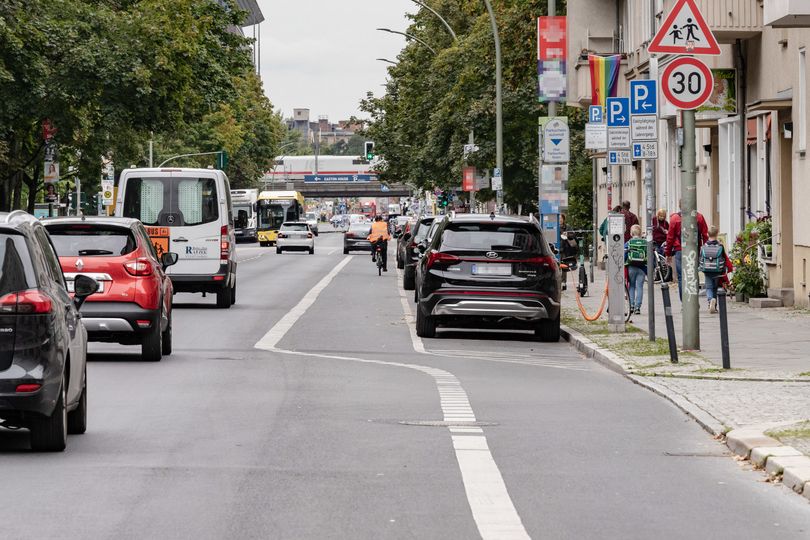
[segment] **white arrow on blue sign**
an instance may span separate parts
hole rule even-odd
[[[596,123],[600,124],[604,122],[603,107],[598,105],[590,105],[589,108],[589,123]]]
[[[630,82],[630,102],[631,114],[636,115],[655,115],[658,111],[658,89],[656,80],[638,80]]]
[[[617,97],[615,98],[607,98],[607,125],[610,127],[629,127],[630,123],[630,98]]]

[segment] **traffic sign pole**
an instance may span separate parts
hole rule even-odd
[[[682,205],[681,212],[682,216],[681,237],[682,251],[681,255],[682,263],[681,281],[683,310],[683,347],[687,350],[700,350],[699,321],[699,313],[698,258],[698,243],[696,191],[696,155],[695,110],[686,110],[682,113],[684,132],[684,144],[682,148]]]
[[[651,342],[656,342],[655,315],[655,298],[654,277],[657,266],[655,258],[655,248],[653,240],[653,228],[657,224],[656,193],[656,161],[645,160],[645,168],[647,217],[648,267],[647,271],[648,281],[648,337]],[[658,59],[654,53],[650,59],[649,75],[651,80],[656,82],[654,92],[657,106],[658,82]],[[658,123],[657,109],[655,118]]]

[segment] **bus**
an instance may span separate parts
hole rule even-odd
[[[243,240],[254,242],[258,241],[257,226],[257,211],[258,189],[237,189],[231,191],[231,195],[234,217],[234,230],[236,241]]]
[[[301,221],[304,210],[305,197],[299,192],[293,191],[263,191],[259,194],[257,203],[258,209],[258,239],[261,246],[265,247],[275,245],[279,227],[286,221]]]

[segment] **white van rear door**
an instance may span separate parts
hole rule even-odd
[[[174,219],[175,223],[170,223],[170,250],[178,254],[179,259],[177,264],[169,268],[169,274],[196,275],[212,275],[220,270],[220,246],[222,225],[228,221],[227,210],[222,202],[227,199],[216,177],[192,177],[174,175],[172,179],[172,194],[175,202],[173,206],[177,215],[168,217]]]

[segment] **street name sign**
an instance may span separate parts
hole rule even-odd
[[[376,175],[360,174],[352,175],[349,174],[345,175],[304,175],[304,183],[342,183],[365,182],[369,182],[376,179]],[[290,185],[295,186],[291,182]]]
[[[662,90],[666,98],[674,105],[680,109],[685,110],[697,109],[707,101],[711,95],[713,88],[713,79],[711,71],[703,62],[693,57],[679,57],[665,67],[662,74]]]
[[[586,123],[585,128],[585,148],[588,150],[605,150],[607,147],[607,126],[603,123]]]
[[[613,128],[608,128],[608,148],[613,149],[629,149],[631,141],[630,127],[615,127]]]
[[[608,161],[610,165],[631,165],[632,163],[631,153],[630,150],[610,150],[608,153]]]
[[[542,129],[543,147],[543,158],[544,162],[553,163],[568,163],[570,160],[570,132],[566,117],[540,117],[540,125]]]
[[[614,98],[607,98],[607,125],[610,127],[629,127],[630,123],[630,102],[629,98],[619,97]]]
[[[655,115],[633,115],[631,121],[631,137],[633,141],[654,141],[658,139],[657,118]]]
[[[648,142],[634,142],[632,148],[632,156],[634,160],[654,160],[658,158],[658,145],[657,141],[650,141]]]
[[[630,82],[630,103],[631,115],[657,115],[658,111],[658,84],[657,80],[636,80]]]
[[[671,54],[720,55],[721,51],[718,43],[694,0],[679,0],[670,12],[653,39],[648,48],[648,53]]]

